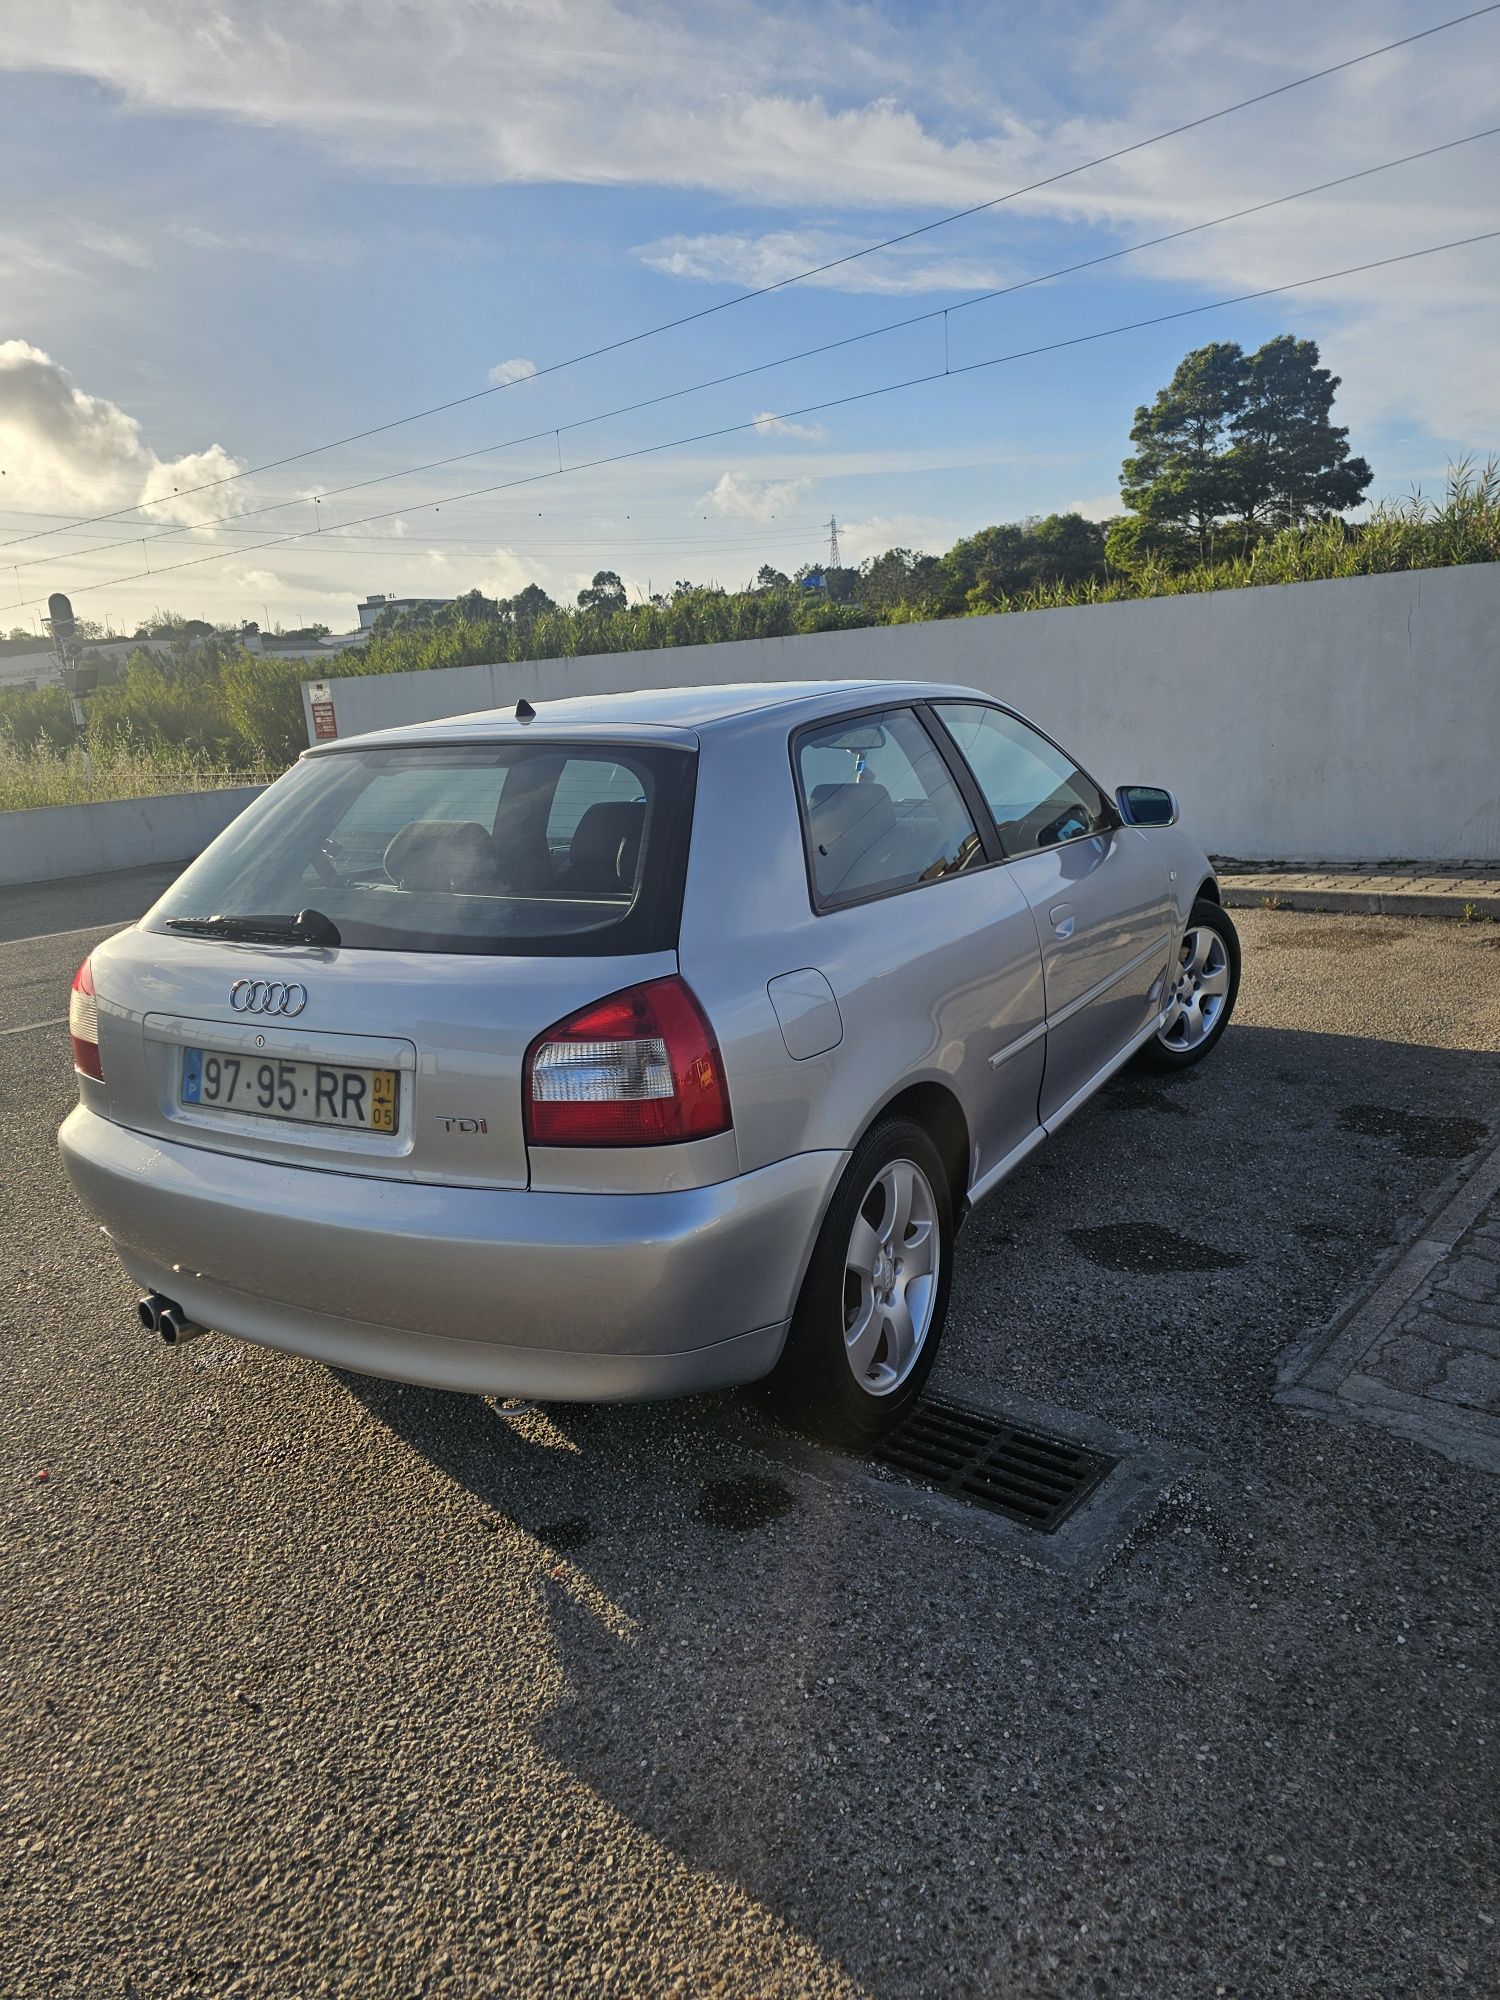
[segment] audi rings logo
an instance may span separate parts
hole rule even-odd
[[[301,983],[268,982],[264,980],[239,979],[230,987],[230,1005],[237,1011],[291,1017],[299,1015],[307,1004],[307,990]]]

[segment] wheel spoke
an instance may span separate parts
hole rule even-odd
[[[868,1374],[879,1346],[882,1329],[882,1315],[878,1308],[872,1291],[863,1297],[854,1325],[845,1332],[845,1345],[850,1365],[857,1379],[863,1381]]]
[[[1213,945],[1216,941],[1213,933],[1205,927],[1191,933],[1192,945],[1189,961],[1190,969],[1201,974],[1205,970]]]
[[[898,1377],[903,1373],[915,1349],[916,1333],[910,1309],[904,1294],[898,1293],[891,1303],[883,1309],[884,1325],[887,1341],[886,1363]]]
[[[888,1249],[898,1248],[904,1241],[906,1232],[911,1220],[914,1196],[914,1170],[910,1162],[902,1160],[893,1163],[881,1178],[888,1195],[887,1209],[880,1230],[881,1239]]]
[[[881,1240],[875,1229],[862,1214],[857,1217],[852,1231],[845,1267],[855,1272],[866,1282],[872,1279],[881,1253]]]
[[[1227,995],[1229,984],[1229,973],[1227,965],[1204,974],[1199,987],[1199,1000],[1209,997]]]

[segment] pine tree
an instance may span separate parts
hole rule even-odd
[[[1352,507],[1358,503],[1374,477],[1366,460],[1349,455],[1347,428],[1333,425],[1330,414],[1339,379],[1320,366],[1317,343],[1284,334],[1264,344],[1247,362],[1247,403],[1230,425],[1236,441],[1232,450],[1240,492],[1239,517],[1251,533],[1293,526]]]

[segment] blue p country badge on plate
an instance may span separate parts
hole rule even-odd
[[[197,1104],[201,1097],[203,1052],[198,1048],[185,1048],[183,1056],[183,1066],[181,1088],[181,1100],[185,1103]]]

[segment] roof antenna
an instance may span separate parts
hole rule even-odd
[[[523,697],[517,701],[515,712],[515,719],[520,722],[529,722],[535,718],[536,711],[527,699]]]

